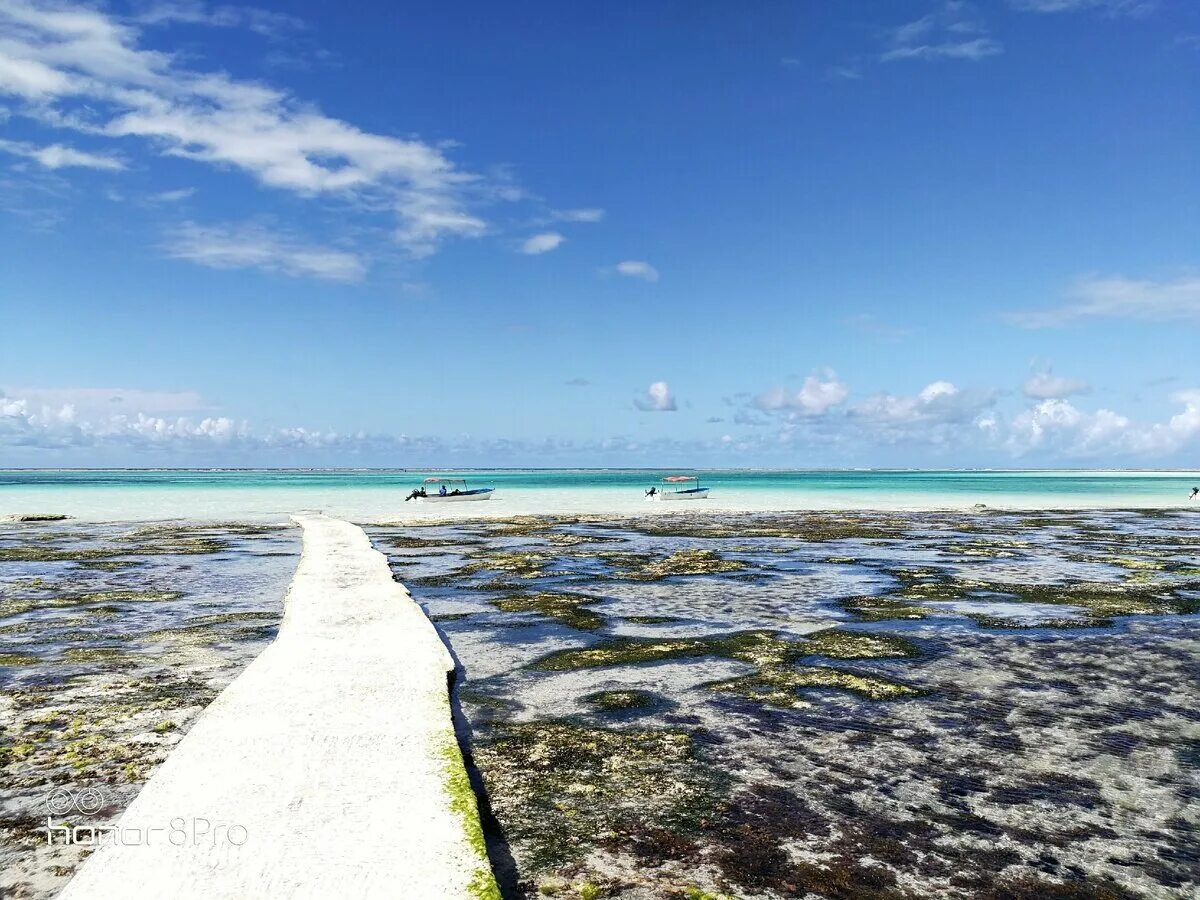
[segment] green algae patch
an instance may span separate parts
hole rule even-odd
[[[637,689],[627,689],[596,692],[579,698],[587,705],[602,712],[614,712],[634,710],[647,710],[662,706],[663,698],[653,692]]]
[[[96,607],[98,612],[113,603],[132,602],[162,602],[175,600],[185,595],[174,591],[153,591],[112,590],[92,592],[33,597],[23,596],[0,600],[0,619],[23,614],[38,609],[55,609],[81,606]]]
[[[435,538],[425,538],[408,535],[388,535],[379,536],[378,540],[393,549],[401,550],[412,549],[424,549],[461,546],[478,544],[479,542],[465,539]]]
[[[86,647],[84,648],[72,648],[65,651],[62,655],[65,660],[76,663],[116,662],[130,657],[128,652],[120,648],[108,647]]]
[[[464,836],[476,859],[466,893],[474,900],[503,900],[490,866],[485,840],[479,816],[478,802],[465,768],[460,748],[452,740],[442,749],[443,773],[451,810],[458,820]]]
[[[681,621],[678,617],[663,615],[633,615],[624,617],[625,621],[633,624],[650,625],[675,623]]]
[[[911,658],[919,655],[919,650],[912,642],[896,636],[837,629],[829,629],[811,634],[803,646],[808,654],[837,659],[860,659]]]
[[[716,804],[720,788],[712,770],[699,759],[692,736],[678,730],[610,730],[557,721],[495,725],[491,739],[476,745],[473,756],[485,783],[492,810],[504,825],[506,836],[528,869],[543,871],[585,858],[597,841],[627,830],[652,827],[681,833],[697,828]]]
[[[1084,609],[1090,616],[1105,619],[1123,616],[1188,614],[1200,611],[1200,600],[1178,596],[1169,588],[1158,586],[1153,587],[1131,586],[1127,583],[1081,583],[1068,585],[997,585],[997,591],[1010,595],[1023,602],[1072,606]]]
[[[902,587],[898,595],[907,600],[950,600],[962,598],[966,589],[946,573],[938,569],[914,567],[884,570],[900,582]]]
[[[846,691],[870,700],[896,700],[921,696],[923,692],[908,685],[875,676],[829,667],[803,667],[797,668],[769,667],[753,675],[709,683],[709,690],[731,693],[763,704],[787,708],[798,708],[807,704],[796,696],[800,689],[832,689]]]
[[[918,620],[927,618],[934,613],[929,608],[889,598],[873,596],[861,596],[842,601],[840,606],[863,622],[875,622],[893,620]]]
[[[35,523],[58,522],[73,518],[66,514],[35,513],[33,514],[17,514],[7,517],[7,521],[21,523]]]
[[[119,571],[144,565],[146,561],[137,559],[116,559],[112,560],[95,560],[78,562],[75,568],[82,569],[100,571]]]
[[[642,581],[653,581],[675,576],[689,576],[717,574],[740,571],[748,567],[742,561],[723,558],[713,550],[681,550],[661,559],[657,559],[624,574],[627,579]]]
[[[57,597],[51,605],[72,605],[102,603],[145,602],[167,602],[177,600],[184,596],[183,592],[152,590],[145,591],[131,590],[108,590],[64,595]]]
[[[22,652],[13,651],[9,652],[0,652],[0,666],[15,667],[32,665],[36,664],[39,660],[37,656],[33,654]]]
[[[465,566],[459,573],[468,574],[480,571],[502,571],[520,578],[537,578],[542,576],[545,566],[553,561],[553,557],[547,554],[534,552],[517,552],[498,551],[485,553],[472,554],[472,558],[476,561]]]
[[[547,592],[540,591],[513,595],[489,601],[503,612],[516,613],[536,613],[580,630],[594,631],[602,627],[605,621],[603,617],[586,607],[600,601],[596,598],[576,594]]]
[[[1026,620],[985,614],[967,613],[966,617],[974,622],[979,628],[1001,630],[1061,629],[1100,628],[1112,627],[1113,623],[1111,619],[1090,617],[1072,618],[1051,618],[1036,620]]]
[[[681,658],[689,658],[710,655],[722,655],[719,641],[699,639],[672,639],[652,640],[622,637],[616,637],[587,648],[557,651],[534,662],[530,667],[539,671],[568,671],[589,668],[639,664]]]
[[[550,531],[560,521],[550,517],[528,516],[520,516],[507,520],[484,524],[484,530],[488,535],[496,537],[517,537],[540,536]]]
[[[614,637],[587,648],[574,648],[557,651],[534,662],[530,668],[541,671],[567,671],[580,669],[639,664],[678,659],[710,656],[737,660],[761,667],[782,666],[810,655],[846,659],[895,658],[918,656],[918,649],[908,641],[892,636],[829,629],[800,639],[788,639],[773,631],[748,631],[718,637],[653,639],[624,637]]]
[[[750,523],[720,519],[702,520],[647,521],[639,520],[627,526],[630,530],[650,536],[704,538],[779,538],[818,542],[852,539],[882,539],[902,537],[909,526],[904,520],[896,518],[870,517],[845,514],[808,514],[804,515],[775,516],[763,521]]]
[[[133,551],[126,549],[85,548],[65,549],[59,548],[18,546],[0,548],[0,562],[39,562],[84,561],[108,559],[114,557],[131,555]]]
[[[461,621],[469,618],[475,614],[467,611],[462,613],[450,613],[436,614],[429,616],[430,621],[436,623],[452,622]]]

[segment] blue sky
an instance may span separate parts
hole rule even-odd
[[[1180,0],[890,0],[883,2],[410,3],[222,5],[186,0],[93,4],[8,0],[0,7],[0,465],[272,465],[1187,466],[1200,447],[1198,200],[1195,155],[1200,136],[1200,6]]]

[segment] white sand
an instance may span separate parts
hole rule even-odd
[[[484,853],[474,796],[469,792],[452,725],[446,682],[454,663],[435,630],[358,527],[322,516],[298,517],[304,528],[303,555],[285,602],[285,616],[278,638],[213,702],[120,818],[122,845],[99,848],[60,895],[63,900],[192,898],[242,900],[259,897],[320,898],[410,897],[419,898],[499,897]]]

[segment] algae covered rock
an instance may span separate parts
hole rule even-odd
[[[711,809],[719,790],[718,780],[698,756],[693,738],[685,732],[663,729],[624,731],[590,728],[562,720],[494,726],[491,738],[475,746],[474,759],[483,778],[493,812],[504,824],[508,840],[520,849],[522,859],[533,869],[552,868],[583,857],[596,841],[636,822],[686,832]]]

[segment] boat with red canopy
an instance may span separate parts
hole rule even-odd
[[[652,488],[646,492],[647,499],[666,501],[703,499],[708,498],[709,488],[701,486],[698,475],[672,475],[662,479],[663,488]]]

